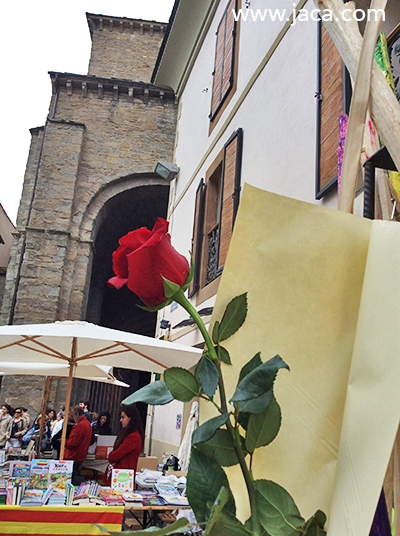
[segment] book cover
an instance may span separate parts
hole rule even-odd
[[[71,482],[74,461],[70,460],[50,460],[49,469],[48,480],[48,484],[52,486],[56,489],[64,490],[66,483]]]
[[[95,458],[97,460],[107,460],[108,458],[109,453],[112,451],[113,447],[111,446],[98,446],[96,447]]]
[[[44,503],[42,503],[42,498],[45,492],[43,489],[35,489],[30,488],[26,489],[22,500],[21,501],[21,506],[40,506]]]
[[[17,478],[29,478],[30,474],[31,462],[19,461],[11,461],[10,464],[10,477]]]
[[[30,476],[29,487],[35,489],[46,489],[48,486],[48,477],[50,460],[34,459],[31,463],[31,469]]]
[[[134,485],[134,477],[135,471],[132,469],[113,469],[112,471],[111,488],[118,493],[130,492],[133,491]]]

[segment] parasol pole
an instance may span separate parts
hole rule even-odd
[[[70,404],[72,385],[72,381],[75,370],[76,364],[77,340],[75,336],[72,341],[71,356],[69,372],[67,390],[66,400],[65,407],[64,421],[62,435],[60,453],[60,460],[62,460],[64,456],[64,452],[66,439],[68,418]]]
[[[44,424],[44,417],[46,410],[48,402],[50,391],[50,385],[52,378],[51,376],[47,376],[46,379],[44,390],[43,399],[43,403],[41,415],[42,415],[40,425],[39,435],[39,439],[37,447],[37,456],[39,459],[40,455],[40,451],[42,438],[43,434]]]

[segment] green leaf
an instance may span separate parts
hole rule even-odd
[[[165,371],[164,376],[165,382],[174,399],[184,402],[189,402],[193,397],[198,396],[200,388],[195,376],[185,369],[177,367],[171,367]]]
[[[218,344],[220,342],[219,337],[219,328],[220,324],[219,321],[215,321],[213,328],[212,335],[212,339],[214,343],[214,344]]]
[[[226,308],[219,327],[219,342],[226,340],[234,334],[242,325],[246,319],[247,311],[247,293],[245,293],[232,299]]]
[[[224,347],[220,346],[216,346],[215,349],[220,360],[221,361],[229,365],[233,365],[232,364],[229,353],[228,352]]]
[[[189,524],[188,519],[182,518],[165,527],[161,529],[155,526],[150,527],[144,530],[126,531],[123,532],[124,536],[126,535],[145,536],[149,534],[149,533],[153,536],[167,536],[171,534],[181,532],[183,533],[188,532],[189,529],[183,530],[186,526],[187,528]],[[100,525],[96,524],[97,527],[103,531],[113,536],[121,536],[121,531],[116,532],[110,531],[106,529]]]
[[[260,522],[267,532],[272,536],[300,536],[302,532],[301,528],[305,521],[301,516],[297,507],[289,493],[283,488],[274,482],[266,480],[255,480],[255,486],[258,510]]]
[[[254,536],[254,534],[252,530],[252,517],[251,517],[247,520],[246,520],[245,524],[244,524],[247,530],[251,532]],[[270,536],[265,529],[262,528],[260,536]]]
[[[149,384],[138,390],[129,396],[120,403],[124,405],[129,405],[138,402],[144,402],[148,404],[155,405],[163,405],[167,404],[172,401],[174,397],[168,389],[164,381],[158,380]]]
[[[225,413],[207,421],[200,426],[193,432],[192,437],[192,445],[205,442],[211,439],[217,430],[226,423],[229,418],[230,414],[229,413]]]
[[[161,276],[163,280],[164,284],[164,291],[165,295],[167,298],[171,298],[179,291],[181,287],[177,284]]]
[[[254,533],[246,528],[238,519],[226,510],[222,509],[217,518],[210,529],[208,531],[208,524],[206,530],[206,535],[211,536],[254,536]]]
[[[240,372],[238,383],[242,380],[251,372],[256,368],[261,365],[262,365],[261,357],[261,353],[259,351],[249,362],[244,365]]]
[[[229,431],[225,429],[217,429],[212,437],[207,441],[196,445],[196,448],[205,455],[217,461],[219,465],[224,467],[233,466],[239,463],[233,444],[233,439]],[[244,438],[241,439],[244,447]]]
[[[211,515],[206,527],[206,535],[209,535],[212,528],[217,521],[220,514],[225,505],[228,501],[230,497],[229,492],[225,487],[221,487],[220,491],[216,499],[212,508]]]
[[[273,441],[278,434],[281,424],[281,410],[274,396],[267,409],[262,413],[255,415],[251,415],[248,424],[246,438],[246,448],[249,453],[253,453],[256,448],[267,445]]]
[[[324,512],[319,510],[308,520],[307,520],[303,527],[304,535],[307,536],[324,536],[327,534],[323,529],[326,522],[326,516]]]
[[[266,393],[258,397],[245,401],[239,403],[239,408],[241,413],[245,413],[258,414],[266,410],[270,403],[272,399],[273,395],[273,390],[272,388]]]
[[[279,355],[276,355],[275,357],[257,367],[248,374],[240,381],[232,398],[231,402],[243,401],[252,399],[263,395],[272,388],[277,372],[281,368],[289,368]]]
[[[199,365],[199,374],[198,378],[202,388],[204,392],[209,398],[213,397],[217,387],[218,386],[219,376],[218,370],[212,360],[205,354],[201,358]]]
[[[186,491],[189,502],[198,523],[206,522],[211,518],[212,508],[219,494],[221,487],[225,487],[229,493],[229,499],[226,504],[226,508],[231,514],[235,515],[236,509],[234,499],[229,487],[228,480],[225,473],[221,467],[217,462],[198,451],[197,447],[192,447],[187,477],[187,486]],[[211,502],[211,507],[206,504]]]
[[[185,292],[190,285],[191,282],[194,276],[194,272],[195,266],[193,256],[190,252],[190,260],[191,258],[190,266],[190,270],[187,278],[183,286],[181,287],[183,292]]]
[[[241,427],[245,430],[247,430],[250,414],[248,413],[239,412],[238,419],[238,421]]]

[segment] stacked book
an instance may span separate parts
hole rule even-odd
[[[121,495],[125,503],[138,503],[142,504],[143,502],[143,495],[137,492],[131,491],[133,492],[125,492]]]
[[[100,488],[99,484],[95,481],[88,481],[80,484],[76,491],[72,504],[75,505],[104,505],[104,503],[98,496]]]
[[[0,505],[4,505],[6,504],[7,488],[7,480],[5,479],[0,479]]]
[[[48,488],[52,490],[49,499],[47,503],[50,506],[54,506],[65,505],[66,503],[66,493],[64,488],[60,489],[61,488],[54,488],[51,486]]]
[[[72,505],[73,503],[75,489],[71,482],[67,482],[65,486],[66,503],[64,503],[68,506]]]
[[[158,483],[156,486],[159,495],[165,502],[165,504],[173,506],[188,506],[189,504],[186,496],[182,495],[178,489],[174,486],[166,483],[162,484]]]
[[[19,505],[27,487],[28,479],[24,478],[9,478],[7,482],[6,503],[8,505]]]
[[[104,505],[113,506],[124,506],[125,503],[122,497],[122,495],[117,494],[117,492],[109,487],[103,486],[99,491],[99,497],[103,502]]]
[[[52,493],[53,489],[51,487],[46,490],[40,489],[26,489],[24,495],[23,499],[21,501],[21,506],[41,506],[47,503]]]

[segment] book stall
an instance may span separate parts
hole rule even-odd
[[[15,534],[70,534],[71,522],[78,534],[103,534],[96,524],[115,532],[121,531],[125,519],[126,527],[145,528],[156,522],[162,524],[176,520],[171,512],[180,508],[189,508],[188,502],[185,496],[186,476],[164,475],[160,471],[144,470],[139,474],[135,485],[135,470],[125,469],[113,469],[111,487],[101,485],[95,480],[84,481],[78,486],[73,486],[71,482],[74,461],[47,459],[6,459],[5,451],[0,451],[0,536]],[[29,458],[20,454],[19,458]],[[135,489],[140,482],[140,489]]]

